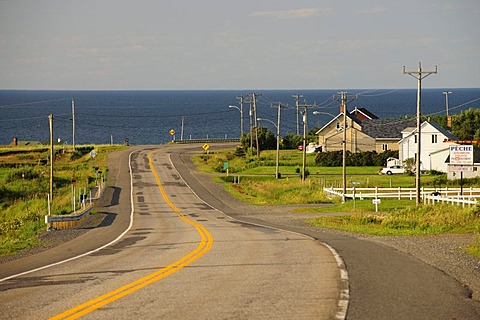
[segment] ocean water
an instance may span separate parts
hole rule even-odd
[[[174,138],[180,141],[183,121],[183,140],[212,138],[217,139],[240,137],[240,113],[238,109],[228,107],[232,105],[241,106],[236,97],[250,94],[254,91],[229,90],[173,91],[68,91],[0,90],[0,145],[10,144],[15,136],[20,141],[36,141],[45,142],[49,140],[49,114],[53,115],[54,139],[72,144],[72,98],[75,104],[75,144],[95,144],[122,143],[126,137],[132,145],[162,144],[170,141]],[[257,90],[257,117],[267,119],[276,123],[278,103],[282,104],[281,115],[281,135],[297,132],[297,113],[292,95],[300,94],[300,106],[308,104],[307,123],[308,130],[321,127],[339,112],[338,90]],[[416,89],[384,90],[366,90],[353,89],[347,90],[349,99],[348,108],[364,107],[381,118],[397,118],[416,114]],[[449,89],[449,114],[455,114],[471,107],[480,108],[480,88]],[[422,89],[422,114],[446,114],[446,100],[442,89]],[[249,127],[249,105],[244,103],[244,131],[247,132]],[[275,126],[268,121],[263,121],[258,124],[264,126],[275,132]],[[323,112],[319,115],[312,115],[313,110]],[[302,134],[301,115],[298,124]],[[169,133],[172,128],[176,132],[174,137]]]

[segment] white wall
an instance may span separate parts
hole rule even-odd
[[[445,143],[443,142],[446,136],[440,132],[434,127],[427,122],[423,122],[421,130],[421,170],[435,170],[445,172],[447,172],[447,166],[444,162],[448,155],[448,150],[450,143]],[[401,142],[399,148],[399,155],[402,162],[409,158],[415,158],[417,151],[417,143],[415,143],[415,133],[408,136],[408,133],[404,133],[405,137]],[[446,155],[442,150],[447,149]],[[436,139],[431,137],[436,134]]]

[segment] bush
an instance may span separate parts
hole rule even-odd
[[[25,168],[16,169],[8,174],[6,181],[8,183],[14,182],[21,179],[28,180],[32,180],[37,179],[39,178],[39,174],[34,169],[25,167]]]
[[[347,151],[346,158],[346,166],[382,166],[386,165],[387,159],[391,157],[398,158],[398,151],[393,151],[389,150],[379,154],[373,151],[354,153]],[[320,166],[332,167],[337,166],[343,166],[343,151],[332,151],[330,152],[323,152],[317,153],[315,160],[316,164]]]
[[[86,146],[84,147],[77,147],[74,152],[70,155],[70,160],[75,160],[79,159],[86,154],[90,153],[94,148],[93,146]]]

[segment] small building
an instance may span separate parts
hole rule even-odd
[[[364,108],[360,108],[356,107],[353,111],[347,113],[346,149],[353,153],[373,151],[380,153],[389,150],[399,150],[398,142],[402,137],[402,130],[406,127],[414,124],[416,120],[394,119],[380,119],[376,116]],[[343,114],[341,109],[340,113],[324,126],[315,133],[318,135],[318,144],[322,147],[322,151],[338,151],[343,149]]]
[[[421,171],[426,171],[435,170],[441,172],[447,172],[448,168],[449,146],[455,144],[447,141],[456,140],[456,137],[437,123],[433,121],[426,121],[421,124],[421,144],[420,167]],[[416,127],[411,126],[406,128],[402,131],[402,139],[398,142],[399,146],[399,157],[402,163],[407,159],[411,158],[416,159],[417,155],[417,148],[418,136]]]

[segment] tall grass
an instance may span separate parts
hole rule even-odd
[[[329,203],[331,201],[323,195],[323,185],[317,180],[301,181],[300,177],[292,177],[281,179],[274,179],[270,177],[242,177],[239,184],[229,183],[225,183],[226,190],[236,197],[246,202],[256,205],[274,205],[297,204],[302,204]]]
[[[41,161],[48,157],[48,149],[44,147],[5,147],[0,149],[0,255],[8,254],[27,247],[37,243],[37,234],[45,230],[44,217],[47,213],[47,196],[50,184],[50,166]],[[107,171],[107,156],[109,152],[123,148],[122,146],[77,146],[75,153],[68,150],[57,153],[54,166],[52,214],[65,214],[72,212],[72,180],[74,173],[76,177],[76,189],[90,189],[94,187],[96,172],[101,171],[104,175]],[[94,147],[98,154],[95,158],[91,158],[89,153]]]
[[[392,210],[385,214],[365,213],[351,214],[340,216],[334,216],[313,218],[308,221],[312,225],[320,227],[338,229],[352,232],[375,235],[387,235],[391,236],[436,234],[449,233],[471,233],[480,231],[480,207],[476,207],[463,209],[452,205],[437,205],[435,206],[409,206]]]

